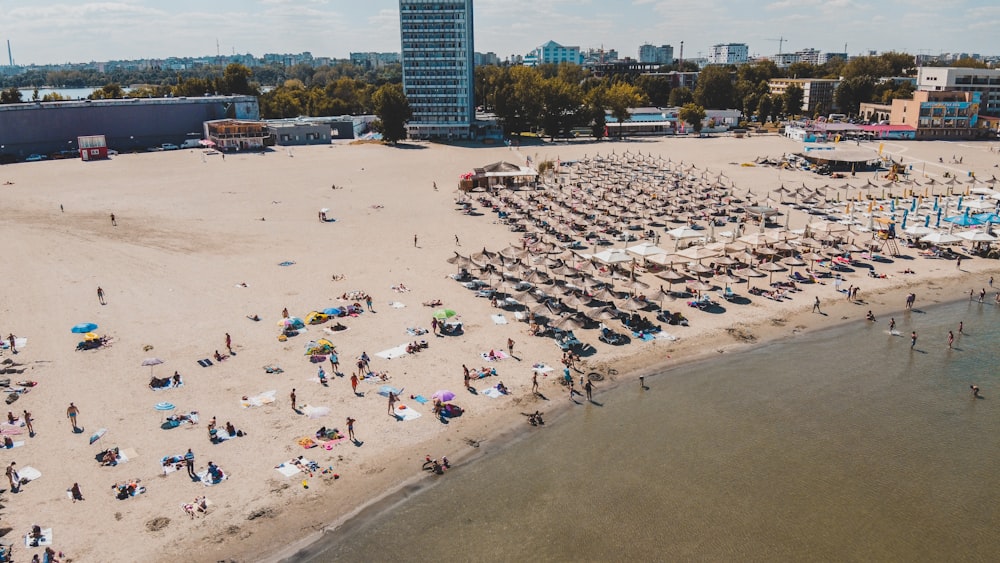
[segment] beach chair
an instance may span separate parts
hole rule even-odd
[[[729,286],[723,290],[719,290],[719,294],[724,300],[729,301],[733,300],[736,296],[736,295]]]

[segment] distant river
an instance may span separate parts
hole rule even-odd
[[[1000,550],[1000,399],[1000,308],[963,301],[896,316],[900,337],[887,334],[888,317],[871,324],[860,320],[843,327],[669,371],[647,379],[648,392],[633,384],[595,396],[604,406],[584,405],[541,429],[523,428],[534,436],[427,482],[433,485],[384,513],[348,527],[350,533],[331,533],[290,561],[419,561],[424,560],[501,561],[995,561]],[[957,337],[955,350],[947,350],[947,333],[961,321],[968,335]],[[986,398],[972,399],[970,384],[981,386]],[[918,331],[916,351],[910,351],[909,331]],[[549,392],[551,401],[567,402],[565,393]]]
[[[38,90],[40,99],[46,95],[55,92],[68,99],[74,100],[88,97],[95,90],[99,89],[99,87],[89,87],[85,88],[39,88]],[[33,97],[34,88],[20,88],[24,100],[28,101]],[[123,88],[124,91],[129,91],[129,88]]]

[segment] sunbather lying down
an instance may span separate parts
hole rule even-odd
[[[433,299],[433,300],[422,302],[423,306],[432,307],[438,307],[442,305],[442,300],[438,299]]]
[[[196,497],[192,503],[186,503],[182,505],[185,513],[189,514],[192,519],[199,513],[203,514],[207,514],[209,502],[205,496]]]

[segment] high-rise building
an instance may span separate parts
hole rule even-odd
[[[673,63],[673,47],[669,45],[656,46],[651,44],[644,44],[639,47],[638,54],[638,59],[640,63],[648,63],[668,65]]]
[[[728,44],[717,44],[712,46],[708,59],[709,64],[744,64],[748,62],[749,54],[748,45],[743,43],[732,43]]]
[[[976,92],[980,94],[981,113],[994,116],[1000,116],[1000,69],[989,69],[946,67],[917,67],[917,89],[923,91],[949,91]]]
[[[400,0],[401,55],[404,90],[413,113],[407,127],[409,135],[414,138],[469,138],[475,118],[474,82],[473,0]]]

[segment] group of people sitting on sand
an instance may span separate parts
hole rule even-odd
[[[450,463],[447,457],[442,457],[440,461],[431,458],[429,454],[425,458],[425,462],[421,465],[423,470],[430,471],[435,474],[440,475],[446,470],[450,468]]]
[[[121,483],[116,483],[111,488],[116,490],[116,498],[119,500],[126,500],[130,498],[146,492],[146,487],[139,485],[140,481],[138,478]]]
[[[164,378],[151,377],[149,385],[150,389],[160,389],[170,387],[176,387],[182,384],[182,380],[180,375],[176,370],[173,376]]]
[[[416,341],[407,344],[406,349],[406,353],[413,354],[418,352],[429,347],[429,345],[425,339],[420,341]]]
[[[183,506],[185,513],[189,514],[192,519],[195,518],[196,514],[206,514],[208,509],[208,502],[206,496],[199,496],[201,497],[196,497],[192,503],[185,503]]]
[[[544,425],[543,415],[544,414],[536,410],[534,413],[521,413],[528,417],[528,422],[533,426],[537,426]]]
[[[216,417],[213,417],[208,425],[208,430],[210,442],[214,444],[218,444],[228,439],[245,436],[247,434],[241,430],[236,429],[234,425],[231,422],[227,421],[224,426],[224,430],[227,437],[225,438],[219,435],[220,431],[217,427]]]
[[[119,447],[114,447],[106,450],[100,454],[100,462],[101,466],[117,466],[119,457]]]

